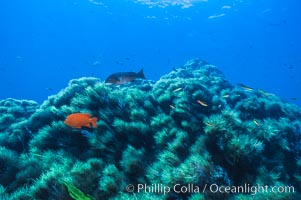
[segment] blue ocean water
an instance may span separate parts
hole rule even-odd
[[[270,0],[138,0],[25,0],[1,0],[0,5],[0,99],[11,97],[19,99],[32,99],[41,103],[50,95],[55,94],[66,86],[69,80],[85,76],[94,76],[103,80],[112,73],[122,71],[139,71],[142,67],[148,79],[157,80],[163,75],[192,58],[201,58],[217,66],[225,74],[227,79],[233,84],[240,83],[278,95],[284,100],[301,106],[301,51],[300,4],[299,0],[278,1]]]

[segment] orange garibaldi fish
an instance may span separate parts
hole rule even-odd
[[[73,113],[75,114],[71,114],[65,119],[64,123],[69,126],[75,128],[80,128],[85,127],[92,128],[96,128],[97,126],[96,121],[97,123],[98,118],[96,117],[91,118],[91,116],[90,114],[82,113]]]
[[[137,78],[145,79],[144,73],[142,68],[138,73],[132,72],[122,72],[111,74],[105,81],[105,83],[118,84],[118,85],[123,84],[134,81]]]

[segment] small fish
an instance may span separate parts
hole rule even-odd
[[[253,121],[256,126],[260,126],[259,122],[255,119]]]
[[[122,72],[111,74],[105,81],[105,83],[117,84],[118,85],[123,84],[134,81],[136,78],[145,79],[144,73],[142,68],[138,73],[132,72]]]
[[[53,91],[53,88],[49,87],[46,87],[45,90],[49,91]]]
[[[179,70],[174,67],[172,67],[172,70],[176,72]]]
[[[263,14],[271,12],[273,10],[270,8],[266,8],[268,9],[264,9],[261,13]]]
[[[99,1],[99,2],[95,0],[89,0],[89,2],[94,4],[97,5],[105,5],[103,3]]]
[[[258,89],[258,93],[259,91],[262,95],[267,96],[274,95],[272,94],[260,89]]]
[[[169,104],[170,108],[175,109],[175,106],[171,105],[170,106]]]
[[[177,92],[183,89],[180,87],[174,90],[173,91],[173,92]]]
[[[20,61],[21,61],[25,58],[22,56],[16,56],[16,59]]]
[[[227,94],[222,96],[223,98],[227,98],[231,95]]]
[[[243,89],[247,91],[250,91],[254,89],[241,83],[236,84]]]
[[[223,13],[222,14],[212,15],[208,17],[208,19],[212,19],[222,17],[226,15]]]
[[[294,69],[294,66],[290,64],[288,65],[289,67],[287,68],[291,70]]]
[[[215,127],[215,124],[207,122],[204,123],[204,124],[211,127]]]
[[[292,97],[291,100],[296,101],[298,99],[296,97]]]
[[[206,107],[208,106],[208,104],[202,101],[198,100],[197,99],[197,103],[198,103],[203,106]]]
[[[223,5],[221,9],[230,9],[231,7],[232,6],[224,5],[224,7]]]
[[[95,61],[90,65],[95,66],[102,64],[101,63],[101,62],[97,60],[98,61]]]
[[[96,117],[91,118],[91,116],[90,114],[82,113],[74,113],[67,116],[67,117],[64,122],[67,125],[73,128],[76,128],[81,129],[83,127],[92,128],[96,128],[97,126],[96,121],[97,123],[98,118]]]
[[[91,138],[92,137],[92,133],[90,131],[86,130],[81,130],[82,137],[83,136],[87,138]]]

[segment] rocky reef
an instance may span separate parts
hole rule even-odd
[[[0,101],[0,195],[2,199],[60,199],[64,200],[113,199],[185,199],[193,200],[208,199],[231,199],[236,200],[251,199],[300,199],[301,179],[301,111],[299,107],[285,102],[276,96],[259,89],[231,85],[216,67],[201,60],[195,59],[169,73],[156,82],[145,80],[138,80],[122,85],[109,85],[96,78],[82,78],[70,81],[69,85],[56,95],[50,97],[41,105],[31,101],[8,99]],[[64,124],[65,117],[73,113],[88,113],[98,118],[97,128],[81,129],[72,128]]]

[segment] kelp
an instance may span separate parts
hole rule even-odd
[[[92,198],[86,195],[79,189],[72,184],[68,182],[64,181],[62,183],[67,187],[70,197],[71,197],[75,200],[92,200]]]

